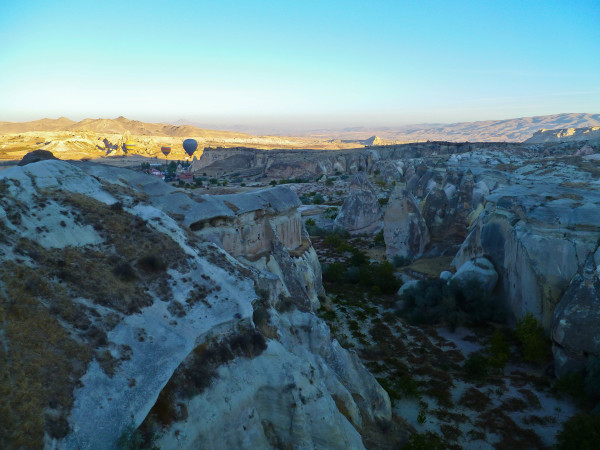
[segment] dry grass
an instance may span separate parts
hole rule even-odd
[[[501,406],[492,410],[487,411],[481,414],[475,424],[478,429],[495,433],[501,436],[501,440],[495,447],[501,449],[513,450],[516,448],[530,448],[541,449],[546,448],[539,437],[533,430],[520,428],[503,410]]]
[[[453,267],[451,265],[453,258],[452,256],[440,256],[442,257],[430,258],[420,258],[404,268],[405,269],[420,273],[430,278],[438,278],[442,271],[453,271]]]
[[[69,431],[67,419],[73,402],[73,390],[94,356],[108,375],[113,375],[121,361],[130,357],[131,349],[119,348],[119,356],[114,358],[108,350],[107,332],[119,322],[121,314],[131,314],[152,303],[151,291],[157,293],[165,300],[172,298],[166,269],[171,267],[183,270],[187,267],[187,256],[176,242],[153,229],[141,219],[126,212],[121,206],[129,206],[144,199],[117,188],[112,194],[119,195],[123,203],[112,207],[82,195],[59,192],[46,192],[36,199],[35,207],[43,208],[50,198],[66,207],[65,213],[81,223],[92,225],[105,241],[97,247],[70,247],[48,250],[28,238],[15,241],[15,235],[2,235],[6,244],[14,243],[15,261],[4,262],[0,271],[0,412],[0,448],[39,448],[43,446],[44,433],[56,438],[64,437]],[[6,183],[0,184],[0,203],[9,213],[9,220],[18,224],[17,217],[24,206],[5,195]],[[78,299],[82,297],[110,308],[115,312],[102,316]]]
[[[54,438],[64,437],[68,431],[66,419],[73,402],[73,389],[91,358],[91,352],[89,348],[65,332],[58,320],[50,313],[40,300],[60,295],[31,268],[8,261],[2,268],[1,277],[7,297],[0,297],[0,323],[4,345],[0,349],[0,409],[3,413],[0,423],[0,447],[5,448],[41,448],[45,429]]]

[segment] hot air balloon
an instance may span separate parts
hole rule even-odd
[[[136,145],[136,142],[132,140],[127,140],[123,146],[125,151],[128,152],[129,152],[135,149]]]
[[[167,157],[171,151],[171,147],[167,146],[162,146],[161,149],[162,153]]]
[[[183,141],[183,147],[186,153],[191,157],[197,149],[198,145],[197,141],[193,139],[187,139]]]

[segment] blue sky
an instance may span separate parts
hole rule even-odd
[[[451,122],[507,118],[568,112],[600,113],[600,0],[375,1],[128,1],[72,1],[0,1],[0,120],[25,120],[64,116],[77,120],[87,117],[116,117],[120,115],[145,121],[164,121],[184,118],[209,124],[284,124],[314,126],[396,125],[426,122]]]

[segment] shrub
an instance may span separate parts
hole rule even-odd
[[[480,381],[484,381],[488,374],[489,360],[485,356],[480,353],[472,353],[467,359],[463,367],[466,377],[473,380]]]
[[[561,431],[557,437],[557,449],[562,450],[578,449],[579,450],[588,450],[597,449],[600,441],[600,415],[590,415],[583,413],[578,413],[565,422]]]
[[[500,322],[504,321],[506,316],[504,305],[493,296],[488,296],[475,279],[464,285],[453,283],[448,284],[443,280],[437,279],[435,280],[422,280],[415,286],[405,292],[403,296],[405,300],[403,313],[409,322],[416,324],[430,324],[445,323],[452,328],[464,325],[474,325],[483,324],[489,321]]]
[[[556,380],[553,387],[553,391],[566,394],[572,397],[577,400],[583,400],[585,397],[585,384],[583,374],[580,372],[572,372],[564,375]]]
[[[326,236],[330,233],[328,231],[322,228],[315,225],[308,225],[307,223],[306,227],[307,231],[310,236]]]
[[[311,204],[311,200],[308,196],[304,195],[301,195],[299,198],[302,204],[305,205]]]
[[[410,258],[398,255],[395,255],[392,260],[394,267],[402,267],[407,265],[411,262]]]
[[[144,256],[138,260],[137,266],[141,269],[147,272],[154,272],[154,273],[163,271],[167,269],[166,263],[157,255],[150,254]]]
[[[335,234],[329,234],[325,239],[325,244],[330,247],[333,248],[337,248],[342,244],[342,240],[339,235]]]
[[[334,283],[338,283],[344,281],[344,275],[346,270],[344,264],[337,262],[335,262],[330,264],[323,267],[323,276],[326,281]]]
[[[382,206],[386,205],[388,204],[389,198],[379,198],[378,201],[381,207]]]
[[[346,271],[344,277],[345,281],[348,283],[354,284],[358,284],[360,280],[360,270],[358,266],[350,266]]]
[[[394,276],[394,268],[392,264],[386,261],[380,263],[364,264],[359,269],[359,281],[361,285],[372,287],[378,287],[382,293],[391,294],[395,293],[401,285],[401,282]]]
[[[407,443],[402,448],[405,450],[443,450],[447,447],[443,443],[441,438],[437,435],[431,432],[426,432],[424,433],[418,433],[412,434],[409,438]]]
[[[324,199],[322,195],[317,193],[317,194],[313,196],[312,204],[313,203],[318,205],[324,203]]]
[[[368,259],[365,253],[356,248],[351,248],[352,255],[349,262],[351,266],[355,266],[358,267],[363,265],[367,263]]]
[[[308,218],[305,223],[306,226],[312,226],[316,225],[316,221],[312,218]]]
[[[209,181],[209,183],[214,185],[218,184],[218,180],[215,178],[210,178]]]
[[[596,357],[590,358],[586,367],[585,386],[585,393],[594,401],[600,401],[600,358]]]
[[[503,369],[506,365],[507,362],[510,355],[510,346],[508,342],[503,335],[499,330],[495,330],[490,341],[489,352],[489,360],[490,366],[499,369]]]
[[[137,277],[135,271],[131,265],[127,261],[122,261],[115,266],[113,270],[113,274],[123,281],[134,281]]]
[[[374,236],[374,244],[377,245],[381,245],[385,246],[384,232],[385,231],[381,230]]]
[[[544,360],[548,352],[548,347],[543,329],[532,313],[529,312],[517,322],[515,333],[520,343],[524,360],[533,363],[538,363]]]
[[[278,184],[276,180],[272,180],[268,183],[272,186],[276,186]]]

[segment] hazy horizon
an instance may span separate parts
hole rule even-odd
[[[507,119],[583,111],[595,112],[600,104],[600,59],[596,57],[600,48],[600,3],[591,0],[489,4],[464,0],[445,5],[438,2],[306,2],[298,3],[233,1],[216,4],[173,2],[105,2],[88,5],[67,1],[55,5],[38,1],[0,5],[0,96],[0,121],[24,121],[63,116],[75,119],[122,116],[148,122],[172,122],[182,119],[207,125],[309,129],[366,126],[397,126],[427,123],[449,123]]]

